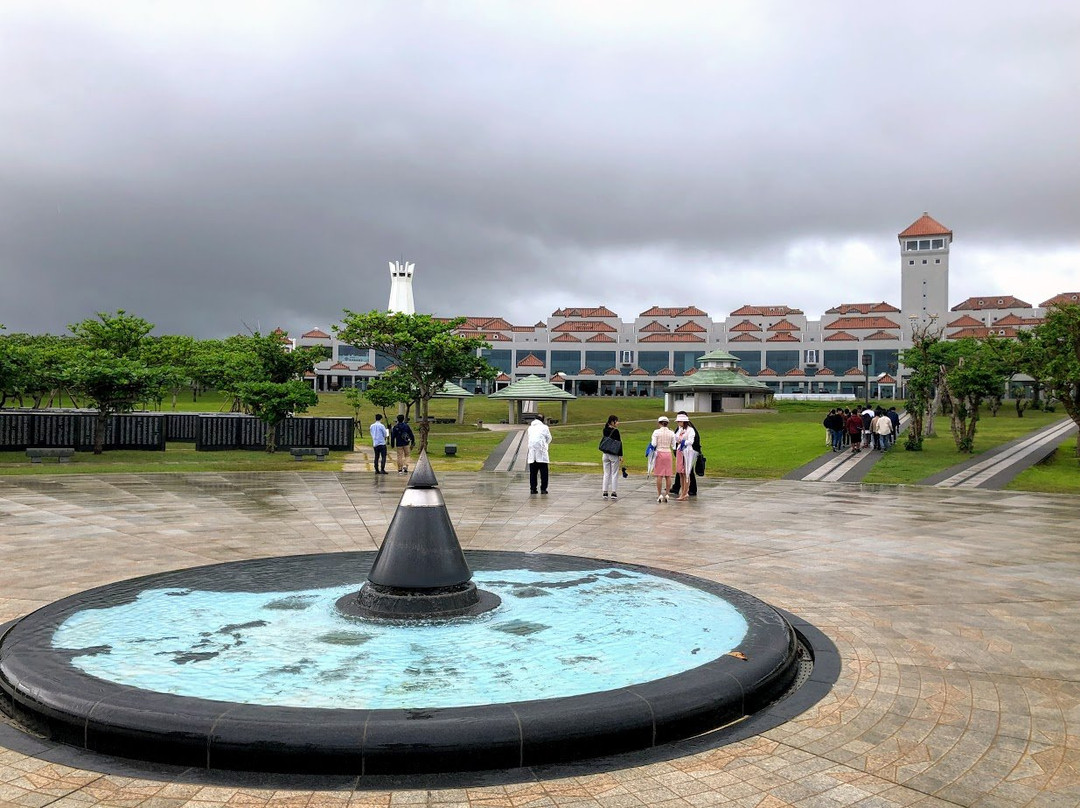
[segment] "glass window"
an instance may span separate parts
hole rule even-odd
[[[646,371],[651,375],[655,375],[661,370],[669,366],[669,353],[666,351],[639,351],[638,356],[638,366]]]
[[[927,240],[919,240],[919,250],[925,250],[930,249],[930,240],[926,239]]]
[[[932,239],[932,249],[942,249],[944,245],[943,239]]]
[[[823,353],[823,362],[826,367],[834,371],[835,374],[841,375],[853,367],[858,367],[858,350],[825,350]]]
[[[870,375],[877,375],[883,373],[895,374],[898,362],[898,351],[895,349],[875,349],[864,351],[864,355],[870,356],[872,360],[869,370]]]
[[[761,351],[731,351],[732,355],[736,356],[740,361],[738,366],[744,369],[750,374],[755,375],[761,370]]]
[[[800,351],[796,350],[789,350],[783,351],[771,350],[766,352],[766,366],[780,374],[784,373],[799,366]]]
[[[815,349],[805,350],[805,362],[808,364],[817,364],[818,351]]]
[[[500,371],[509,375],[513,374],[512,361],[512,351],[508,350],[485,350],[481,352],[482,357],[491,365]]]
[[[906,241],[905,248],[908,250],[917,250],[917,241],[913,240]]]
[[[550,369],[553,374],[560,372],[569,375],[576,375],[583,366],[581,351],[575,350],[551,350],[551,362]]]
[[[338,359],[342,361],[357,361],[366,362],[369,355],[368,349],[362,349],[346,344],[339,344],[338,349]]]
[[[615,351],[585,351],[585,362],[586,366],[594,370],[598,374],[602,374],[606,371],[616,366],[616,355]]]
[[[680,374],[692,368],[697,367],[697,358],[703,355],[704,351],[675,351],[673,354],[673,369],[676,374]]]

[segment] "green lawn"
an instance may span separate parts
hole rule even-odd
[[[949,429],[948,417],[938,416],[935,420],[936,437],[925,438],[922,452],[904,451],[904,436],[900,438],[894,448],[883,455],[864,479],[865,483],[894,484],[912,484],[1010,441],[1062,419],[1062,414],[1028,410],[1022,419],[1017,417],[1014,410],[1002,408],[995,418],[985,414],[979,420],[975,440],[975,452],[970,456],[957,451]]]
[[[777,479],[827,451],[821,420],[833,404],[826,402],[778,402],[774,410],[739,414],[700,414],[694,419],[702,434],[704,453],[708,459],[707,476],[739,478]],[[0,474],[28,474],[180,471],[331,471],[340,469],[346,455],[332,452],[327,462],[296,462],[286,453],[271,455],[255,451],[195,452],[191,444],[171,444],[166,452],[113,451],[97,457],[79,452],[70,464],[30,464],[22,452],[0,452]],[[628,471],[633,474],[645,473],[644,449],[662,411],[662,400],[653,398],[587,397],[570,402],[568,420],[553,426],[552,463],[557,470],[600,473],[599,439],[608,414],[619,415]],[[429,437],[429,456],[436,471],[477,471],[506,434],[486,427],[508,419],[508,404],[478,395],[466,401],[466,424],[433,424]],[[957,452],[948,431],[947,418],[937,418],[939,436],[925,440],[923,452],[904,452],[902,438],[895,448],[882,456],[864,481],[877,484],[912,484],[968,458]],[[1071,438],[1050,460],[1024,473],[1008,487],[1015,490],[1080,492],[1080,465],[1071,455],[1076,442]],[[976,437],[976,455],[1063,418],[1061,414],[1027,410],[1022,420],[1007,406],[995,417],[982,415]],[[341,393],[320,393],[318,404],[308,415],[351,417],[352,411]],[[228,402],[219,394],[200,395],[197,403],[179,398],[176,411],[228,411]],[[457,399],[432,400],[430,412],[436,418],[457,418]],[[539,406],[548,419],[561,420],[561,406],[557,403]],[[359,416],[366,428],[376,410],[366,405]],[[370,446],[364,426],[356,435],[358,448]],[[456,444],[456,456],[446,457],[445,444]],[[166,402],[161,410],[171,411],[171,402]]]

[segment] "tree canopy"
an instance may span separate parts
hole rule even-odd
[[[334,326],[334,331],[343,342],[380,351],[391,358],[400,377],[409,381],[403,386],[415,392],[420,408],[420,451],[426,450],[429,430],[428,402],[443,389],[446,382],[457,378],[494,379],[498,372],[480,356],[480,351],[490,346],[481,338],[456,333],[466,318],[443,320],[423,314],[372,311],[367,313],[356,313],[346,309],[341,326]]]
[[[1022,370],[1040,383],[1048,394],[1060,402],[1072,420],[1080,427],[1080,304],[1056,304],[1048,308],[1044,321],[1029,331],[1022,331],[1019,335],[1019,363]],[[1077,434],[1076,456],[1080,459],[1080,433]]]

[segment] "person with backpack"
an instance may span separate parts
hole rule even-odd
[[[399,475],[408,473],[408,465],[411,449],[415,442],[414,434],[406,422],[404,414],[399,414],[396,422],[390,432],[390,445],[396,448],[396,459]]]

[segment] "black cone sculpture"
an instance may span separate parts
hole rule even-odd
[[[496,595],[477,589],[449,516],[426,452],[422,452],[368,575],[368,580],[357,593],[350,594],[338,601],[337,608],[347,615],[379,619],[437,619],[482,613],[497,607],[500,601]]]

